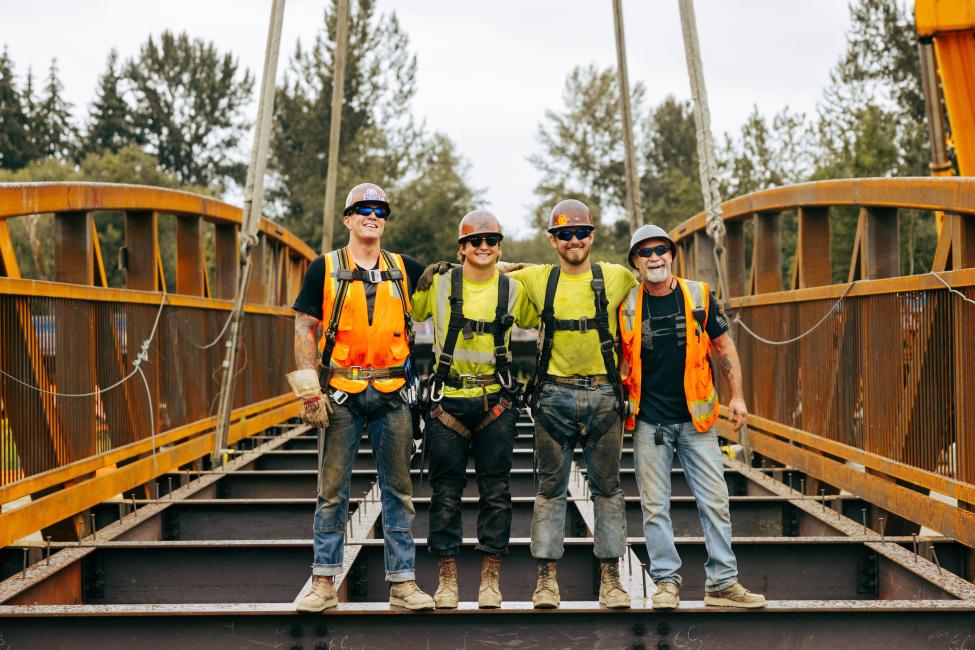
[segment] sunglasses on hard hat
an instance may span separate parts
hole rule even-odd
[[[499,245],[503,238],[501,235],[490,234],[492,235],[475,235],[467,237],[463,241],[471,244],[472,247],[477,248],[481,246],[482,242],[486,241],[488,246],[493,248]]]
[[[584,228],[570,229],[565,229],[557,231],[553,234],[558,240],[565,242],[571,241],[574,237],[580,241],[586,239],[593,232],[593,228],[589,228],[583,227]]]
[[[385,220],[390,216],[389,208],[365,206],[358,206],[350,209],[349,214],[356,214],[362,216],[367,216],[374,213],[377,218]]]
[[[641,248],[635,251],[635,255],[644,258],[648,258],[655,254],[660,257],[669,252],[671,252],[671,247],[667,244],[661,244],[654,246]]]

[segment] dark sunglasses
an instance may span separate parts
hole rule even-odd
[[[386,220],[390,215],[389,209],[380,207],[359,206],[350,210],[349,214],[355,214],[363,216],[367,216],[371,214],[375,214],[375,217]]]
[[[503,238],[501,235],[495,235],[476,235],[465,238],[465,242],[470,243],[472,247],[477,248],[481,246],[482,241],[486,241],[488,246],[493,248],[499,245]]]
[[[671,251],[671,247],[666,244],[661,244],[656,246],[640,248],[634,253],[643,258],[648,258],[655,254],[659,257],[661,257],[665,254]]]
[[[569,242],[574,237],[580,241],[587,238],[593,231],[593,228],[578,228],[573,230],[567,229],[558,231],[553,233],[556,238],[564,242]]]

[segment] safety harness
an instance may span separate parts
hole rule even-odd
[[[508,311],[509,289],[509,278],[501,273],[498,278],[498,293],[494,321],[468,319],[463,312],[463,267],[454,267],[450,272],[449,317],[443,343],[434,373],[431,377],[429,391],[431,405],[429,415],[460,435],[469,439],[473,432],[458,419],[446,411],[441,403],[445,385],[457,388],[481,387],[486,416],[472,431],[479,432],[496,420],[506,411],[515,407],[520,387],[511,375],[505,336],[514,323],[514,318]],[[494,344],[494,373],[483,375],[449,375],[458,338],[462,334],[468,342],[476,335],[492,335]],[[492,408],[488,406],[487,387],[495,384],[501,385],[499,401]]]
[[[602,384],[612,384],[617,395],[617,407],[622,418],[624,413],[623,395],[613,351],[615,342],[609,328],[608,302],[602,270],[598,264],[593,264],[591,286],[594,292],[595,316],[576,319],[556,319],[554,315],[554,301],[560,274],[560,267],[554,267],[548,277],[543,309],[540,315],[542,327],[542,336],[539,341],[535,372],[530,382],[528,392],[531,396],[533,411],[537,411],[537,405],[541,383],[548,382],[578,387],[593,388]],[[557,377],[547,374],[552,352],[555,331],[577,331],[583,333],[595,330],[598,335],[606,374],[581,377]]]
[[[339,265],[335,271],[336,293],[328,323],[324,333],[325,343],[322,352],[319,379],[324,391],[329,391],[329,379],[334,375],[349,379],[366,381],[393,378],[406,378],[407,382],[401,394],[405,402],[413,408],[418,401],[417,379],[411,370],[415,365],[412,360],[415,338],[414,325],[407,302],[407,292],[404,275],[390,252],[381,249],[380,253],[387,266],[386,270],[353,268],[345,248],[336,251]],[[336,342],[339,322],[351,282],[368,282],[377,284],[383,281],[391,281],[395,283],[403,310],[409,348],[409,354],[405,366],[388,368],[345,368],[332,366],[331,359]],[[336,404],[343,404],[348,398],[348,394],[341,390],[336,390],[329,395]]]

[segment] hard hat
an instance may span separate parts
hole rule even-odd
[[[568,199],[560,202],[553,208],[550,214],[548,231],[551,232],[556,229],[567,227],[574,227],[583,226],[594,227],[592,214],[589,208],[583,202],[573,199]]]
[[[636,248],[640,243],[649,239],[664,239],[670,246],[672,257],[676,257],[676,245],[667,232],[662,228],[653,224],[646,224],[637,229],[631,237],[628,258],[628,263],[634,268],[636,268],[632,260]]]
[[[384,190],[377,185],[370,183],[362,183],[352,188],[347,197],[343,214],[347,214],[350,209],[361,203],[380,203],[389,211],[389,204],[387,196]]]
[[[458,243],[470,236],[480,234],[498,234],[503,238],[501,231],[501,225],[499,221],[491,212],[484,210],[475,210],[466,214],[459,223],[458,230]]]

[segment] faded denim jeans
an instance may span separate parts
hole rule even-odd
[[[737,562],[731,546],[732,536],[728,494],[717,436],[712,429],[702,433],[696,430],[692,423],[655,425],[638,420],[633,436],[636,474],[641,498],[644,534],[650,562],[650,574],[654,583],[669,581],[681,584],[681,578],[677,573],[682,564],[676,549],[670,511],[672,456],[676,452],[696,501],[709,559],[705,565],[707,591],[719,591],[737,582]],[[659,425],[664,445],[655,445],[654,434]]]
[[[314,518],[314,575],[336,576],[342,573],[345,535],[349,512],[348,505],[351,473],[364,428],[368,432],[377,468],[380,489],[384,538],[384,558],[386,581],[399,582],[415,579],[415,546],[411,531],[415,512],[412,500],[412,484],[409,469],[412,452],[412,424],[409,410],[397,393],[387,394],[379,393],[370,384],[364,392],[350,395],[344,405],[335,404],[328,429],[319,430],[319,465],[317,505]]]
[[[469,454],[473,453],[479,496],[477,523],[478,551],[489,554],[506,554],[508,550],[512,517],[510,482],[517,415],[514,409],[507,410],[481,431],[473,431],[486,417],[481,397],[471,398],[443,398],[442,403],[446,411],[458,419],[473,432],[470,441],[435,419],[430,419],[425,433],[430,465],[429,479],[432,490],[429,530],[429,551],[436,556],[454,556],[458,554],[463,534],[461,500],[467,481],[466,472]],[[498,402],[500,393],[488,396],[491,407]]]
[[[595,509],[594,554],[600,559],[612,560],[623,556],[626,546],[625,498],[620,485],[620,461],[622,450],[622,424],[616,408],[617,402],[612,385],[602,385],[591,388],[563,386],[544,382],[535,416],[535,456],[539,484],[533,514],[531,534],[531,554],[537,560],[559,560],[563,554],[567,490],[574,449],[577,442],[581,442],[591,496]]]

